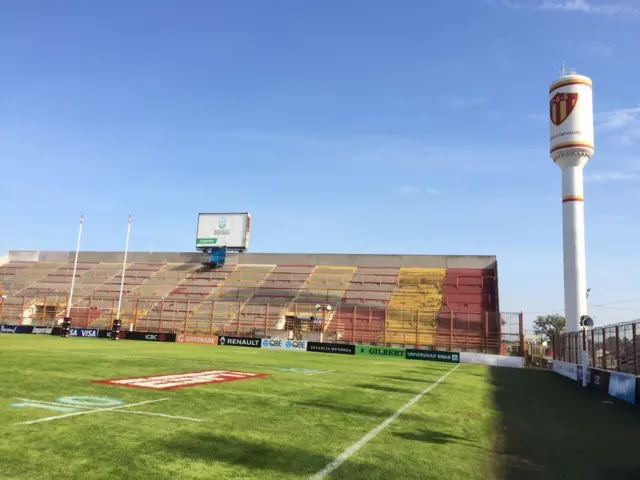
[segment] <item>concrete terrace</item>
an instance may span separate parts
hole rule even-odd
[[[316,304],[331,305],[331,311],[326,314],[327,335],[346,341],[393,344],[434,345],[440,342],[454,343],[453,331],[465,332],[465,345],[469,345],[469,332],[473,331],[473,343],[498,332],[497,260],[495,256],[252,253],[228,254],[225,267],[213,270],[201,263],[208,258],[201,253],[133,252],[128,253],[124,283],[122,277],[123,252],[80,252],[76,274],[71,317],[80,326],[108,328],[114,317],[121,281],[125,287],[120,317],[125,324],[133,324],[137,330],[257,335],[266,335],[289,317],[314,317]],[[64,315],[72,275],[75,251],[11,251],[0,263],[0,293],[5,295],[0,316],[2,323],[51,324]]]

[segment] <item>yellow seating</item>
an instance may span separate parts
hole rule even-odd
[[[401,268],[398,279],[398,285],[391,296],[385,329],[385,340],[389,343],[394,343],[420,345],[434,345],[438,315],[440,311],[443,297],[443,285],[446,268]]]

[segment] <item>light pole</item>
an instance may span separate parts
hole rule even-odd
[[[327,304],[325,305],[317,304],[315,307],[316,312],[322,312],[322,317],[320,337],[320,343],[324,343],[324,336],[326,321],[326,315],[328,311],[329,313],[332,309],[331,305]]]

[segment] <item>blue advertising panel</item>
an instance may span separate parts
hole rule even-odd
[[[636,403],[636,377],[632,375],[624,374],[616,372],[610,372],[609,391],[609,395],[613,396],[629,403],[634,404]]]

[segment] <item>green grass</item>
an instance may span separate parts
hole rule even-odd
[[[451,365],[417,361],[253,349],[21,335],[0,335],[0,478],[7,479],[175,479],[304,479],[320,470],[452,368]],[[601,397],[549,372],[494,369],[464,364],[354,454],[328,477],[334,479],[500,479],[553,478],[610,479],[637,478],[640,462],[634,452],[640,433],[639,411],[619,402],[604,404]],[[93,413],[27,425],[17,423],[63,414],[45,409],[9,407],[20,398],[52,402],[61,396],[107,396],[131,403],[164,398],[169,400],[138,406],[131,410],[199,418],[201,422],[125,413],[127,409]],[[268,377],[165,391],[146,390],[89,383],[96,380],[194,371],[216,369],[269,373]],[[325,373],[306,374],[288,369],[318,370]]]

